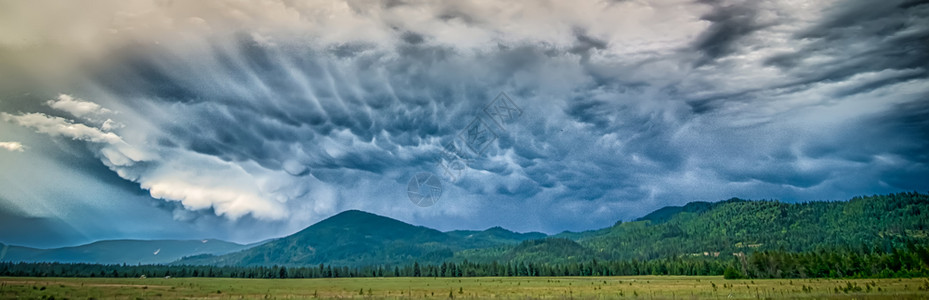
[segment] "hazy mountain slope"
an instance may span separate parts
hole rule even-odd
[[[0,246],[0,261],[23,262],[54,262],[77,263],[121,264],[160,264],[172,262],[182,257],[201,254],[215,254],[220,255],[245,249],[251,246],[216,240],[106,240],[78,246],[47,249],[40,249],[16,246]]]
[[[541,239],[547,237],[546,234],[538,232],[518,233],[499,227],[493,227],[483,231],[459,230],[445,232],[450,236],[462,239],[466,243],[472,247],[488,247],[509,244],[514,244],[528,240]]]

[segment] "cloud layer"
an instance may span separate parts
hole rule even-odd
[[[279,1],[115,2],[90,6],[62,23],[53,17],[74,10],[63,3],[13,5],[0,23],[0,67],[21,72],[26,89],[0,86],[6,97],[0,105],[4,121],[45,135],[85,143],[91,154],[122,179],[134,183],[153,198],[167,200],[176,220],[190,221],[211,214],[227,219],[229,229],[259,223],[280,225],[251,239],[294,231],[342,209],[357,208],[443,229],[502,226],[519,230],[585,230],[641,215],[662,206],[733,197],[777,198],[789,201],[844,199],[854,195],[929,188],[929,105],[927,100],[929,5],[899,1],[812,2],[690,1],[667,0],[646,3],[629,1],[519,2],[469,1],[446,3],[430,1]],[[473,153],[458,179],[445,181],[443,197],[437,205],[421,209],[406,199],[406,181],[418,172],[444,173],[435,159],[476,117],[491,122],[481,110],[503,91],[524,113],[506,126],[490,125],[495,138],[482,153]]]
[[[8,151],[17,152],[23,152],[25,148],[21,143],[17,142],[0,142],[0,149],[3,149]]]

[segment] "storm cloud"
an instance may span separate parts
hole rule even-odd
[[[117,222],[131,222],[106,205],[141,206],[166,212],[152,222],[174,225],[176,237],[212,232],[210,236],[248,242],[290,233],[344,209],[360,209],[439,229],[483,229],[493,226],[550,232],[591,229],[634,218],[662,206],[739,197],[790,201],[843,200],[855,195],[929,189],[929,77],[926,39],[929,35],[929,5],[917,2],[824,1],[798,6],[786,2],[670,1],[573,2],[405,1],[112,2],[75,10],[65,3],[7,5],[0,17],[0,67],[16,78],[0,86],[0,139],[21,141],[0,151],[6,175],[27,171],[36,176],[65,169],[93,177],[92,187],[76,193],[55,192],[102,207],[93,212]],[[4,207],[24,219],[52,216],[80,230],[89,240],[112,236],[155,236],[145,229],[101,229],[87,224],[56,201],[34,196],[29,190],[56,191],[46,183],[2,182]],[[437,161],[476,119],[486,123],[494,138],[478,151],[467,149],[467,161],[452,179]],[[406,199],[407,180],[421,171],[444,176],[442,198],[436,205],[422,209]],[[484,108],[504,94],[522,111],[512,122],[495,124]],[[94,160],[113,174],[102,175],[94,168],[70,168],[74,161]],[[32,159],[47,162],[29,170],[13,160]],[[113,191],[107,199],[91,194],[101,189]],[[113,183],[137,189],[112,188]]]

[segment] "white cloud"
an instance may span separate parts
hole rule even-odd
[[[143,169],[126,169],[132,172],[139,172],[137,182],[155,198],[179,202],[187,209],[192,210],[213,209],[216,214],[234,220],[249,214],[256,219],[269,220],[283,220],[289,217],[287,202],[304,194],[293,190],[308,189],[306,181],[299,181],[281,171],[268,170],[249,162],[236,162],[224,161],[216,157],[183,150],[159,149],[159,158],[151,167]],[[270,188],[261,184],[263,182],[273,182],[278,186]]]
[[[0,142],[0,149],[3,149],[14,152],[23,152],[25,148],[20,142]]]
[[[105,131],[110,131],[121,128],[125,127],[125,125],[114,121],[110,119],[106,119],[102,124],[100,128],[101,129]]]
[[[115,134],[110,132],[104,132],[97,128],[74,122],[60,117],[50,116],[40,113],[28,113],[20,115],[13,115],[3,112],[0,116],[3,120],[14,123],[18,125],[35,129],[38,132],[47,134],[54,137],[62,136],[76,140],[87,141],[97,143],[118,144],[123,143],[122,138]]]
[[[66,94],[60,94],[56,100],[50,100],[46,102],[47,105],[55,109],[67,112],[78,118],[103,114],[111,113],[111,111],[95,103],[75,98]]]
[[[181,178],[168,177],[161,180],[146,181],[142,183],[142,187],[149,190],[152,196],[156,198],[181,202],[185,208],[192,210],[199,210],[211,208],[215,211],[217,215],[224,216],[234,220],[251,213],[255,218],[269,220],[278,220],[286,218],[288,214],[283,204],[270,201],[251,192],[249,187],[238,187],[201,185],[197,182],[189,182]]]

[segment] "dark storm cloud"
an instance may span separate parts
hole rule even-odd
[[[908,69],[912,72],[882,81],[851,88],[841,92],[841,96],[872,90],[877,87],[895,82],[928,76],[924,63],[929,62],[929,47],[924,41],[929,38],[929,28],[925,16],[929,15],[929,5],[896,1],[850,1],[844,5],[833,7],[818,24],[797,34],[796,38],[813,40],[794,52],[776,55],[767,59],[768,64],[785,69],[804,81],[798,84],[828,80],[844,80],[856,74],[892,69]],[[815,63],[809,62],[814,57],[828,57]]]
[[[128,144],[154,158],[129,166],[110,164],[88,172],[111,171],[164,202],[158,206],[183,222],[235,228],[268,226],[273,233],[292,232],[342,209],[358,208],[441,229],[482,228],[495,224],[517,230],[580,230],[611,225],[618,219],[632,219],[661,206],[731,198],[780,198],[787,201],[834,200],[861,194],[926,188],[929,109],[925,104],[927,20],[925,4],[895,2],[810,5],[811,14],[778,2],[711,1],[676,3],[573,3],[569,13],[558,3],[532,8],[506,2],[489,5],[464,2],[447,4],[393,1],[372,5],[356,2],[321,13],[294,5],[254,21],[263,28],[279,19],[287,20],[280,31],[231,26],[226,32],[208,15],[189,22],[214,26],[175,36],[176,42],[153,43],[145,37],[106,51],[108,60],[87,62],[80,67],[84,97],[121,113],[126,128],[112,131]],[[443,181],[443,200],[430,209],[415,209],[404,196],[407,180],[417,172],[443,173],[436,163],[444,145],[458,138],[468,125],[480,118],[490,123],[496,139],[482,151],[467,152],[470,160],[458,179]],[[503,91],[523,110],[518,119],[497,127],[482,110]],[[2,106],[11,121],[30,111],[65,117],[42,104]],[[96,159],[111,163],[102,151],[124,150],[108,144],[88,147]],[[638,14],[664,11],[672,24],[656,24]],[[329,23],[290,27],[290,22],[328,22],[327,15],[342,16]],[[224,192],[238,189],[234,198]]]
[[[701,2],[710,5],[712,10],[701,18],[712,23],[696,40],[693,48],[705,56],[696,64],[701,65],[728,55],[741,48],[739,44],[744,37],[764,27],[764,25],[759,23],[756,15],[759,8],[751,1],[733,3],[726,1],[706,0]]]
[[[695,113],[707,113],[733,101],[750,103],[775,91],[788,94],[803,91],[818,83],[833,83],[846,81],[850,83],[832,91],[831,96],[837,99],[871,91],[897,83],[926,78],[929,72],[924,66],[929,59],[929,49],[923,41],[929,37],[929,25],[923,16],[929,15],[929,5],[906,5],[901,1],[890,1],[878,3],[867,1],[854,1],[826,8],[823,19],[816,20],[814,24],[792,34],[790,47],[793,51],[778,51],[763,60],[765,65],[778,67],[788,76],[782,81],[764,85],[752,85],[725,93],[696,98],[690,96],[689,103]],[[763,26],[735,26],[753,29],[744,31],[737,38],[757,33],[778,24],[770,21]],[[708,45],[728,45],[728,50],[741,51],[753,46],[735,47],[733,43],[709,43]],[[874,72],[881,73],[865,79],[851,80],[856,76],[866,76]],[[703,35],[712,37],[715,33],[712,25]],[[726,69],[725,63],[707,65],[714,68]],[[729,16],[740,14],[723,14]]]
[[[379,173],[386,169],[405,166],[414,161],[387,154],[398,149],[421,144],[423,138],[455,135],[471,115],[456,115],[456,108],[474,105],[468,114],[478,111],[481,104],[469,99],[486,98],[491,92],[469,82],[463,87],[445,82],[448,76],[434,74],[454,66],[444,67],[455,55],[445,47],[409,45],[397,48],[400,56],[384,66],[393,76],[385,77],[358,65],[367,61],[359,51],[352,54],[332,53],[336,58],[344,59],[356,69],[338,69],[326,60],[334,58],[323,53],[290,52],[240,39],[232,50],[214,53],[225,71],[191,78],[190,67],[180,67],[199,63],[168,55],[152,55],[147,51],[126,54],[127,63],[116,63],[114,68],[102,70],[98,76],[100,82],[122,97],[145,97],[184,106],[187,117],[174,121],[165,120],[167,137],[160,139],[199,153],[217,157],[227,161],[254,161],[267,168],[280,169],[286,156],[291,155],[288,144],[296,141],[309,156],[306,163],[311,168],[341,169],[346,168]],[[341,130],[349,130],[350,137],[335,138],[340,144],[357,138],[359,143],[370,143],[378,139],[371,150],[351,149],[344,155],[333,157],[320,148],[321,139],[335,135]],[[344,82],[360,82],[357,87]]]
[[[929,28],[925,16],[929,15],[929,5],[891,1],[877,3],[868,1],[854,1],[830,9],[819,23],[797,34],[795,38],[808,40],[795,52],[769,57],[767,64],[779,67],[800,79],[777,88],[801,90],[808,88],[810,84],[848,81],[845,85],[830,92],[828,96],[833,99],[840,99],[870,92],[896,84],[923,80],[929,75],[925,66],[929,59],[929,47],[924,42],[929,36]],[[879,176],[885,178],[899,178],[892,184],[903,189],[913,189],[922,184],[912,176],[918,172],[926,173],[925,153],[929,153],[929,148],[924,141],[929,130],[922,121],[929,115],[924,106],[925,100],[895,104],[881,117],[864,120],[820,140],[808,140],[803,150],[804,155],[819,159],[837,158],[851,162],[879,164],[878,158],[888,154],[897,156],[911,162],[908,167],[897,169],[880,169]],[[836,176],[841,167],[834,167],[831,172],[826,170],[810,171],[798,170],[786,163],[772,169],[758,170],[769,174],[739,175],[772,183],[783,183],[805,188],[817,185]],[[788,163],[796,155],[788,155],[775,161]],[[878,143],[862,142],[862,136],[868,136],[870,140],[884,140]],[[904,133],[892,139],[886,138],[889,132]],[[925,99],[925,92],[920,92],[911,99]],[[907,175],[899,177],[898,172]],[[861,80],[849,80],[857,77]]]
[[[568,51],[571,53],[579,55],[583,58],[581,62],[586,64],[589,60],[590,56],[594,51],[607,49],[609,45],[607,41],[590,36],[581,29],[575,29],[576,44]]]
[[[901,135],[898,141],[900,148],[896,149],[896,153],[920,165],[924,168],[929,168],[929,117],[929,101],[913,102],[896,104],[893,109],[869,121],[865,124],[877,127],[887,126],[890,130],[900,133]],[[924,93],[922,96],[925,100],[929,95]],[[918,182],[919,178],[912,178]]]
[[[446,22],[459,21],[464,23],[473,25],[478,22],[477,18],[470,14],[466,11],[457,7],[449,6],[437,16],[437,18]]]
[[[425,41],[425,37],[423,35],[408,31],[404,32],[401,38],[404,42],[415,45],[423,43]]]

